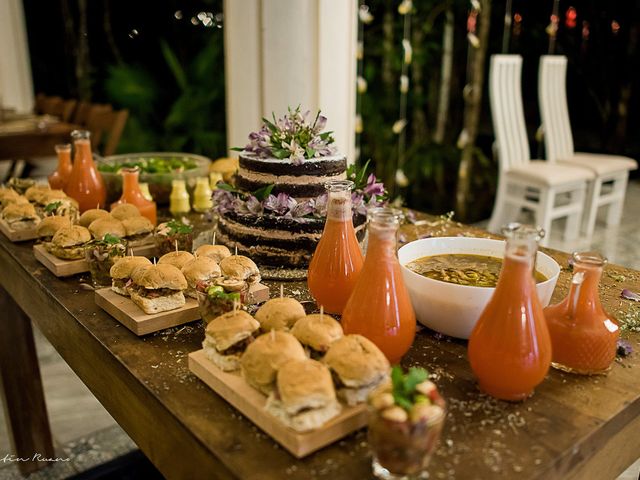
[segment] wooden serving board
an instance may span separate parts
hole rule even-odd
[[[0,231],[12,242],[19,242],[37,239],[36,228],[32,228],[20,230],[12,230],[4,219],[0,219]]]
[[[146,314],[128,297],[123,296],[116,293],[110,288],[103,288],[95,291],[95,298],[96,304],[112,316],[135,334],[140,336],[187,323],[201,318],[198,307],[198,302],[190,297],[186,297],[186,304],[181,308],[155,314]]]
[[[248,385],[238,372],[224,372],[206,358],[203,349],[189,354],[189,370],[218,394],[297,458],[302,458],[367,425],[367,408],[364,403],[353,407],[344,405],[341,413],[316,430],[300,433],[288,427],[263,409],[268,398]]]
[[[84,259],[72,260],[67,260],[56,257],[47,251],[43,245],[40,244],[33,247],[34,254],[37,260],[41,263],[57,277],[64,277],[86,272],[88,272],[89,268],[87,263]],[[155,253],[155,244],[146,244],[138,246],[132,248],[134,255],[139,256],[152,257]]]

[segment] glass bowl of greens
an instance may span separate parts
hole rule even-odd
[[[119,199],[122,193],[122,177],[120,173],[121,169],[138,167],[140,171],[139,182],[148,183],[150,192],[155,202],[159,205],[168,205],[172,180],[179,179],[184,179],[191,196],[195,187],[197,177],[208,177],[210,158],[194,154],[169,152],[151,152],[149,153],[135,153],[110,156],[102,159],[97,159],[98,169],[102,175],[107,189],[107,200],[109,204]]]

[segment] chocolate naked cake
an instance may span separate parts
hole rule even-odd
[[[327,199],[325,183],[332,180],[353,179],[357,186],[353,194],[354,224],[358,237],[363,238],[367,207],[378,204],[384,200],[384,187],[371,175],[366,179],[363,171],[359,173],[353,168],[347,168],[346,158],[336,153],[331,132],[321,132],[327,120],[318,113],[313,123],[308,122],[309,112],[302,114],[299,108],[272,122],[265,119],[261,131],[249,134],[250,143],[241,151],[234,185],[220,184],[214,195],[214,207],[219,217],[217,239],[231,248],[237,247],[239,253],[250,257],[259,264],[272,267],[306,268],[322,234],[325,222]]]

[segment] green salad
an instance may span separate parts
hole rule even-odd
[[[97,169],[102,172],[117,173],[123,168],[132,168],[139,167],[141,173],[153,174],[176,173],[194,169],[198,167],[196,160],[185,157],[142,157],[138,158],[132,158],[124,162],[114,164],[100,163]]]

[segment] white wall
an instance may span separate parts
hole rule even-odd
[[[22,0],[0,0],[0,105],[13,108],[20,112],[30,111],[33,106],[34,97],[24,14]]]
[[[334,131],[338,149],[353,162],[355,147],[355,96],[357,24],[357,0],[224,0],[226,100],[227,106],[227,138],[229,147],[246,145],[248,133],[258,128],[262,116],[270,117],[273,111],[278,117],[285,113],[288,106],[301,106],[312,111],[319,109],[328,117],[327,129]]]

